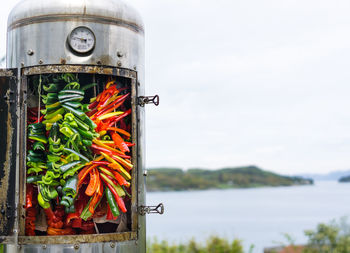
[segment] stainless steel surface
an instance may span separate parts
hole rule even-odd
[[[103,0],[99,1],[89,0],[59,0],[55,1],[51,0],[23,0],[13,9],[8,19],[7,50],[7,67],[20,68],[23,62],[23,67],[52,64],[88,64],[93,65],[116,66],[124,68],[133,69],[135,65],[139,73],[139,80],[143,81],[144,49],[144,32],[143,24],[139,15],[135,10],[121,0]],[[67,44],[67,38],[72,30],[79,26],[85,26],[91,29],[94,33],[96,37],[96,46],[92,54],[81,56],[73,52]]]

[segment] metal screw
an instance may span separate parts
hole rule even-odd
[[[148,174],[148,172],[146,168],[143,173],[143,176],[147,176]]]
[[[110,247],[113,248],[115,247],[115,243],[113,241],[111,244],[110,242]]]
[[[32,56],[34,53],[35,52],[31,49],[30,48],[27,52],[28,55]]]
[[[117,64],[118,67],[121,67],[122,65],[121,61],[118,61]]]
[[[47,249],[47,245],[45,243],[43,246],[42,244],[42,249],[45,250]]]
[[[77,250],[79,249],[79,245],[78,244],[74,244],[74,249]]]
[[[137,70],[136,64],[133,68],[135,69],[133,70]]]
[[[43,64],[43,60],[41,58],[39,61],[39,64]]]
[[[119,57],[123,57],[123,53],[119,51],[117,53],[118,58]]]

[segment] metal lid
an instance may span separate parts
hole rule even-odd
[[[103,20],[107,22],[121,22],[135,26],[143,31],[144,26],[141,18],[138,12],[128,4],[127,4],[121,0],[21,0],[12,10],[8,19],[8,29],[12,29],[18,26],[39,22],[47,22],[51,20],[49,18],[53,17],[67,18],[67,20],[71,20],[75,18],[83,17],[93,21],[94,19]]]

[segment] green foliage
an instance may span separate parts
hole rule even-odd
[[[333,222],[329,224],[325,224],[323,223],[318,225],[315,231],[311,230],[305,231],[305,234],[308,238],[308,243],[303,252],[304,253],[330,253],[328,252],[337,253],[346,253],[350,252],[350,225],[345,222],[347,221],[343,219],[339,224]]]
[[[151,169],[149,171],[149,175],[146,180],[147,190],[151,191],[188,190],[196,189],[197,190],[201,190],[215,188],[223,189],[228,188],[242,188],[268,186],[287,186],[299,184],[313,184],[312,180],[308,180],[297,177],[282,176],[274,173],[262,170],[260,168],[253,166],[247,166],[249,167],[227,168],[216,170],[194,169],[185,170],[171,168]]]
[[[211,236],[207,241],[207,242],[202,244],[197,242],[193,239],[185,244],[171,245],[166,241],[162,240],[164,241],[158,242],[156,238],[153,242],[147,242],[147,253],[243,253],[243,248],[239,240],[235,240],[230,243],[228,240],[224,239],[215,236]]]

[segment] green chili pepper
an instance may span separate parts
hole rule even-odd
[[[42,95],[43,100],[42,98],[42,100],[45,105],[50,104],[56,103],[58,100],[58,94],[56,93],[49,93],[46,95]]]
[[[48,123],[54,123],[62,119],[64,117],[60,114],[58,114],[53,117],[42,122],[45,124]]]
[[[88,131],[89,129],[89,125],[88,125],[78,118],[75,118],[75,120],[79,127],[83,130]]]
[[[73,96],[75,97],[71,97],[61,100],[60,101],[60,102],[66,104],[64,103],[71,102],[79,102],[83,100],[85,98],[82,96]]]
[[[43,171],[43,169],[38,167],[32,167],[27,170],[27,174],[32,174],[33,173],[38,174],[38,173]]]
[[[64,148],[64,150],[70,153],[72,153],[78,156],[83,160],[86,162],[89,162],[89,159],[86,157],[78,153],[73,150],[68,148]]]
[[[65,126],[66,127],[61,127],[59,131],[67,137],[69,137],[73,135],[74,133],[69,127]]]
[[[90,147],[92,145],[92,141],[90,140],[84,140],[86,139],[82,140],[83,144]]]
[[[38,175],[34,176],[30,176],[26,178],[26,183],[30,183],[28,184],[36,182],[40,180],[41,180],[42,176],[43,175]]]
[[[61,79],[62,79],[67,83],[69,83],[75,80],[76,80],[75,74],[74,76],[72,73],[66,73],[61,75]]]
[[[112,193],[108,187],[106,187],[105,192],[106,197],[111,211],[114,217],[120,216],[118,215],[120,214],[119,211],[118,206],[115,199],[114,198],[113,194]]]
[[[84,104],[81,106],[81,110],[85,113],[90,111],[89,106],[89,104]]]
[[[79,89],[84,91],[97,85],[97,83],[90,83],[92,84],[83,85],[85,86],[81,87],[81,89]]]
[[[64,165],[60,167],[61,172],[64,173],[73,167],[81,163],[80,161],[75,161]]]
[[[50,162],[54,162],[53,163],[60,161],[60,157],[56,156],[57,155],[52,155],[48,154],[47,156],[47,160]]]
[[[47,85],[48,86],[44,85],[43,88],[46,92],[57,92],[58,90],[58,85],[54,83],[51,83]]]
[[[60,154],[64,149],[64,145],[51,145],[49,146],[49,150],[51,153],[55,153],[57,156],[59,152]]]
[[[82,106],[80,102],[65,102],[64,104],[73,108],[80,108]]]
[[[29,156],[27,156],[27,161],[30,162],[43,162],[43,159],[39,157]]]
[[[48,105],[46,105],[46,109],[54,110],[55,109],[59,107],[60,107],[61,103],[60,105],[60,102],[56,102],[56,103]]]
[[[68,90],[64,90],[60,91],[58,97],[59,97],[63,95],[67,95],[76,94],[82,96],[86,95],[85,94],[85,92],[77,89],[66,89]]]
[[[74,176],[78,170],[79,170],[85,166],[86,165],[80,165],[78,166],[77,166],[73,168],[70,169],[63,174],[63,179],[66,179],[67,177]]]
[[[30,167],[36,167],[44,169],[47,169],[47,165],[46,167],[45,163],[41,162],[27,162],[27,166]]]
[[[62,116],[65,112],[65,109],[63,108],[61,108],[48,114],[43,117],[48,120],[49,120],[53,118],[57,115],[61,114]]]
[[[38,196],[38,202],[40,206],[44,209],[50,208],[50,203],[44,200],[42,195],[39,191]]]
[[[45,151],[45,147],[43,143],[41,142],[35,142],[33,146],[33,150],[37,151],[41,151],[39,150],[44,151]]]
[[[87,131],[77,128],[79,129],[77,129],[81,136],[87,139],[91,140],[95,138],[94,134],[89,131]]]
[[[76,89],[80,89],[80,84],[77,82],[71,82],[69,83],[65,86],[63,90]]]
[[[66,105],[62,105],[62,107],[66,108],[65,109],[70,111],[75,115],[79,117],[80,115],[80,117],[86,114],[82,111],[78,109],[73,108]]]
[[[45,135],[35,135],[29,134],[28,138],[34,140],[41,142],[45,144],[47,143],[47,139]]]
[[[89,124],[90,129],[92,130],[96,128],[97,126],[85,113],[84,114],[81,118],[88,126]]]

